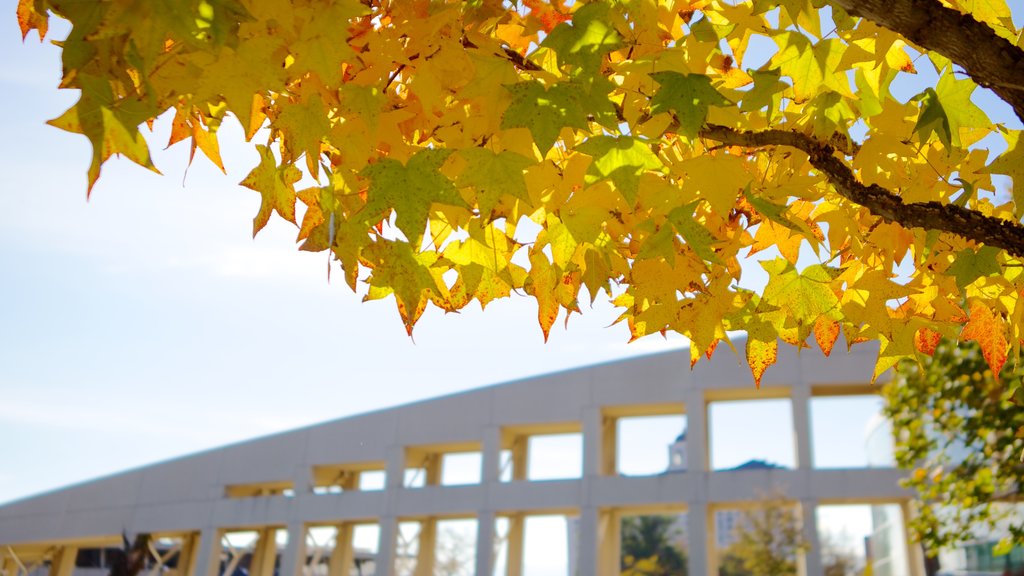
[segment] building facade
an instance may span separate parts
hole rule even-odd
[[[686,513],[689,575],[717,575],[716,512],[754,506],[768,489],[798,506],[809,551],[800,561],[803,574],[822,574],[815,508],[827,504],[896,504],[909,513],[910,494],[897,486],[901,473],[889,467],[834,470],[813,467],[809,407],[811,397],[878,393],[868,382],[877,351],[863,345],[846,354],[839,344],[829,359],[814,351],[780,347],[779,360],[755,390],[746,366],[725,351],[690,370],[688,350],[675,351],[546,375],[333,421],[160,463],[0,506],[0,576],[21,576],[42,569],[54,576],[71,576],[78,550],[119,546],[123,534],[150,534],[169,547],[163,562],[181,576],[208,576],[232,572],[245,557],[250,576],[312,574],[349,575],[356,563],[354,533],[367,524],[377,527],[376,575],[393,575],[400,550],[415,550],[414,574],[434,574],[438,524],[455,519],[473,520],[476,526],[475,574],[522,576],[524,520],[533,515],[561,514],[578,520],[573,572],[583,575],[619,574],[621,516],[633,514]],[[791,401],[796,468],[753,468],[712,471],[709,465],[707,415],[710,402],[769,398]],[[686,448],[673,454],[686,462],[684,471],[629,478],[616,472],[616,422],[623,418],[671,414],[687,416]],[[533,481],[527,464],[531,437],[569,433],[581,436],[583,471],[577,479]],[[478,453],[481,464],[480,482],[469,485],[444,485],[443,466],[448,455]],[[418,524],[416,546],[399,548],[399,525]],[[231,545],[231,534],[243,531],[253,535],[251,547],[240,552]],[[922,558],[911,549],[907,551],[910,576],[923,576]],[[313,536],[328,528],[333,535],[327,553]],[[409,485],[410,470],[423,481]],[[511,473],[501,472],[504,454]],[[366,479],[383,479],[377,489]]]

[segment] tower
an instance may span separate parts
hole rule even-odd
[[[685,471],[687,468],[687,445],[686,434],[687,430],[685,428],[682,432],[669,447],[669,471]]]

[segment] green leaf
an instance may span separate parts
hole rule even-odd
[[[769,121],[777,111],[782,97],[782,93],[789,85],[780,80],[781,73],[777,68],[765,71],[752,71],[751,76],[754,82],[754,87],[744,93],[740,105],[740,109],[746,112],[754,112],[766,107]]]
[[[989,127],[991,123],[986,114],[970,100],[977,84],[967,78],[956,78],[951,65],[947,65],[934,89],[929,88],[917,96],[922,102],[922,110],[915,129],[924,142],[933,131],[947,148],[961,146],[960,128],[982,128]]]
[[[813,243],[815,239],[814,233],[806,223],[801,220],[793,220],[784,215],[788,210],[788,206],[773,203],[758,196],[751,193],[751,187],[749,183],[743,193],[748,202],[763,216],[772,221],[803,236]]]
[[[504,113],[501,125],[503,129],[520,127],[529,129],[541,153],[546,154],[553,145],[563,127],[586,128],[586,116],[578,100],[578,94],[571,88],[561,85],[556,85],[547,89],[538,81],[526,81],[506,87],[512,95],[512,101]]]
[[[431,205],[435,203],[461,207],[467,207],[452,181],[438,170],[452,152],[448,150],[423,149],[411,157],[406,165],[391,159],[384,159],[364,169],[360,175],[370,179],[367,202],[361,213],[365,214],[368,225],[376,224],[379,218],[386,217],[389,210],[393,209],[396,213],[396,225],[411,243],[418,246],[425,232]]]
[[[651,100],[651,114],[671,111],[675,113],[680,126],[679,133],[688,138],[692,139],[696,137],[700,129],[705,123],[710,106],[727,106],[731,102],[714,89],[708,76],[700,74],[686,74],[670,71],[650,73],[651,78],[658,82],[660,88]]]
[[[952,133],[948,116],[934,88],[928,88],[918,96],[921,102],[921,111],[914,129],[923,143],[927,141],[933,132],[947,148],[951,146],[952,138]]]
[[[475,189],[477,204],[481,213],[486,219],[494,210],[504,195],[526,202],[530,201],[523,173],[525,168],[534,164],[532,160],[521,155],[506,151],[497,153],[481,148],[472,148],[459,151],[459,155],[469,164],[458,176],[456,183],[459,188],[470,187]]]
[[[782,258],[760,263],[770,277],[764,290],[762,302],[782,309],[801,326],[800,334],[801,340],[806,337],[817,318],[836,307],[839,302],[831,286],[835,271],[821,265],[809,266],[801,273],[791,264]]]
[[[635,203],[640,177],[647,170],[664,170],[663,164],[651,150],[648,142],[627,136],[616,137],[608,136],[598,136],[589,139],[576,147],[577,151],[589,155],[594,159],[588,168],[585,179],[585,184],[590,185],[603,180],[611,180],[622,195],[630,205]]]
[[[668,218],[679,234],[681,234],[691,248],[703,260],[714,263],[721,263],[712,247],[716,240],[707,229],[694,218],[694,210],[701,201],[697,200],[671,211]]]
[[[836,73],[846,47],[841,40],[834,39],[822,40],[812,45],[810,39],[798,32],[785,32],[774,36],[780,50],[772,59],[772,63],[780,68],[783,75],[792,78],[794,98],[799,102],[806,101],[816,95],[822,86],[830,88],[842,94],[849,94],[849,85],[845,75]]]
[[[540,46],[556,51],[560,64],[571,64],[579,67],[583,71],[596,72],[605,54],[621,47],[622,39],[613,27],[608,24],[608,4],[594,2],[584,5],[575,12],[571,23],[562,23],[555,27]]]
[[[956,256],[952,265],[947,269],[946,273],[955,277],[957,285],[962,289],[982,277],[1001,274],[1001,267],[997,259],[1002,249],[989,246],[982,246],[976,251],[969,248],[960,251]]]

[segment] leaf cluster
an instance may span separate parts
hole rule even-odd
[[[66,18],[73,28],[63,44],[63,88],[81,91],[80,101],[51,124],[87,137],[94,148],[87,183],[91,191],[108,159],[118,155],[155,171],[143,132],[165,111],[173,111],[170,145],[186,141],[223,170],[218,129],[230,117],[240,122],[260,161],[241,182],[260,196],[254,234],[275,214],[296,226],[300,250],[328,252],[353,290],[365,290],[365,299],[393,298],[409,334],[429,305],[450,313],[517,293],[535,298],[542,333],[602,294],[616,304],[634,339],[671,330],[689,338],[693,363],[741,328],[749,333],[744,349],[755,384],[777,357],[778,341],[829,353],[841,332],[849,345],[870,340],[881,342],[875,376],[902,359],[931,352],[939,335],[979,340],[994,371],[1022,341],[1024,247],[1013,244],[1021,211],[1020,132],[995,123],[971,100],[978,87],[951,60],[842,7],[859,2],[795,0],[599,0],[569,3],[431,0],[183,0],[179,2],[19,0],[21,32],[45,34],[50,16]],[[935,3],[934,10],[970,13],[999,38],[1019,38],[1003,0]],[[763,293],[745,289],[755,271],[769,276]],[[1013,199],[993,184],[993,173],[1011,177]],[[1010,147],[996,158],[978,143],[1000,140]],[[919,85],[917,98],[897,98],[894,85]],[[927,67],[937,81],[914,78]]]

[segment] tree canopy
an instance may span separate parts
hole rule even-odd
[[[966,542],[1000,538],[999,552],[1007,552],[1014,546],[1024,546],[1024,518],[1019,504],[1024,472],[1020,457],[1024,450],[1024,391],[1018,385],[1024,375],[1024,366],[1004,366],[1001,375],[992,374],[978,345],[959,346],[949,341],[941,341],[933,356],[920,363],[906,361],[900,364],[894,380],[885,386],[886,415],[893,425],[896,461],[900,467],[912,471],[903,482],[917,493],[919,513],[910,519],[915,531],[928,550],[935,551]]]
[[[847,342],[880,341],[876,376],[903,358],[932,354],[940,336],[978,341],[994,373],[1019,352],[1024,308],[1022,157],[1018,120],[1024,117],[1024,50],[1005,0],[621,0],[568,2],[475,0],[180,0],[175,2],[19,0],[17,15],[23,35],[45,36],[51,16],[66,18],[72,27],[63,47],[63,88],[82,91],[78,103],[50,124],[86,136],[93,146],[87,189],[92,192],[105,162],[116,154],[155,171],[142,130],[173,110],[170,144],[185,142],[223,170],[217,130],[230,115],[239,121],[261,160],[241,182],[262,198],[252,227],[255,235],[274,214],[296,225],[300,250],[328,252],[350,287],[366,286],[368,300],[393,296],[409,334],[429,303],[448,312],[522,292],[534,298],[545,339],[558,316],[581,312],[580,300],[605,294],[620,308],[634,338],[671,330],[690,338],[693,363],[739,328],[748,332],[745,352],[756,383],[775,360],[779,339],[799,347],[814,342],[828,355],[841,332]],[[998,123],[975,103],[979,84],[1006,104]],[[764,287],[743,287],[754,265],[768,275]],[[777,256],[754,263],[749,257],[773,249]],[[993,174],[1008,177],[1010,188],[993,185]]]

